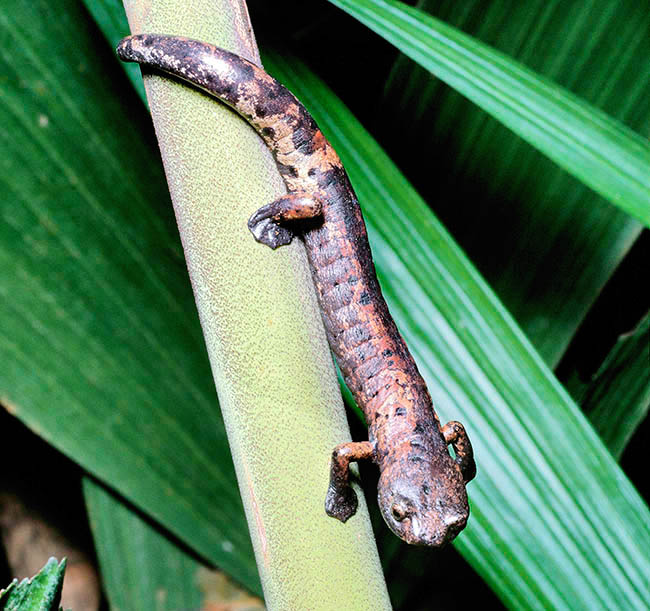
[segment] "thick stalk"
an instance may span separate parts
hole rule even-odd
[[[225,106],[185,85],[160,76],[145,75],[145,84],[221,405],[266,598],[269,609],[381,609],[390,607],[365,504],[362,498],[357,515],[344,524],[326,516],[323,504],[327,487],[329,459],[334,445],[349,440],[349,431],[302,244],[299,240],[274,252],[254,241],[245,224],[248,218],[258,207],[282,194],[284,187],[270,154],[253,130]],[[124,0],[132,32],[154,32],[189,36],[222,46],[259,62],[244,0],[199,0],[188,5],[184,0],[160,0],[155,3]]]

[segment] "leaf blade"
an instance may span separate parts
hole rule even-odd
[[[402,54],[393,67],[378,116],[392,118],[380,124],[383,144],[488,281],[551,368],[556,366],[591,306],[641,231],[640,223],[592,191],[477,106]],[[642,76],[648,52],[644,34],[650,26],[650,13],[633,0],[623,0],[614,6],[606,0],[582,4],[533,0],[524,4],[512,0],[456,2],[420,0],[417,6],[508,55],[588,101],[642,135],[650,130],[650,114],[644,100],[650,95],[650,77]]]
[[[87,30],[87,15],[76,5],[55,13],[45,1],[4,11],[0,17],[0,64],[6,76],[0,106],[3,124],[10,126],[0,137],[7,158],[0,171],[4,197],[0,198],[0,258],[1,274],[0,353],[0,394],[18,418],[93,473],[112,483],[118,491],[194,545],[206,558],[226,566],[241,583],[260,593],[259,580],[198,319],[157,150],[141,140],[139,132],[150,121],[146,113],[126,115],[121,102],[106,93],[106,82],[126,82],[112,52]],[[69,31],[76,32],[75,46],[64,42]]]
[[[650,146],[640,136],[586,103],[476,40],[420,11],[395,0],[329,0],[352,15],[483,108],[593,189],[650,227]]]
[[[0,591],[0,610],[5,611],[58,611],[60,602],[66,563],[64,558],[60,563],[54,558],[50,558],[45,565],[36,575],[29,579],[26,578],[19,583],[15,580],[6,588]]]
[[[568,383],[569,390],[574,394],[597,431],[616,459],[620,459],[627,444],[639,425],[647,416],[650,405],[650,369],[648,365],[650,357],[649,351],[650,339],[650,315],[646,315],[632,332],[619,337],[616,343],[592,380],[583,385],[574,380]]]
[[[197,580],[199,571],[203,566],[198,560],[169,539],[99,484],[84,477],[83,488],[106,593],[112,607],[119,609],[150,609],[174,611],[183,608],[201,608],[203,596]]]

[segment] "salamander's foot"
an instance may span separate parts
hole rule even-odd
[[[356,493],[349,484],[339,489],[331,486],[328,490],[325,502],[325,509],[328,516],[336,518],[342,522],[345,522],[356,513],[358,505],[358,499]]]
[[[292,192],[264,206],[252,215],[248,222],[248,226],[257,241],[266,245],[273,249],[290,243],[295,233],[283,226],[285,222],[314,218],[322,213],[322,201],[315,195],[310,193]]]
[[[255,222],[252,216],[247,225],[257,241],[268,246],[274,250],[280,246],[289,244],[292,240],[294,235],[293,232],[281,226],[269,218],[265,218]]]
[[[464,427],[460,422],[454,421],[449,421],[442,429],[442,433],[445,440],[448,445],[452,445],[456,457],[455,459],[460,468],[465,483],[470,481],[476,476],[476,465],[474,459],[472,446]]]
[[[357,496],[349,482],[350,462],[355,461],[374,458],[374,446],[368,440],[363,442],[352,442],[341,444],[334,449],[332,456],[329,487],[325,503],[326,514],[344,522],[357,512],[358,502]]]

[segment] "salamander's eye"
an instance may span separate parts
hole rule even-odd
[[[400,521],[404,520],[408,516],[408,512],[406,506],[401,503],[396,503],[392,506],[391,511],[392,515],[395,520]]]

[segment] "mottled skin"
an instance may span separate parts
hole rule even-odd
[[[476,475],[471,445],[461,424],[453,421],[441,427],[425,384],[389,312],[377,280],[361,211],[341,161],[303,105],[283,86],[262,70],[239,56],[207,44],[183,38],[158,35],[139,35],[125,38],[116,49],[122,60],[133,61],[170,73],[193,84],[228,104],[252,125],[272,151],[289,193],[254,213],[248,225],[257,240],[273,248],[290,243],[295,231],[303,236],[329,342],[347,384],[365,414],[369,427],[369,441],[338,445],[333,451],[330,484],[325,503],[327,514],[344,521],[356,512],[357,498],[349,483],[349,462],[369,458],[380,466],[378,499],[383,516],[394,533],[410,544],[442,546],[465,527],[469,513],[465,484]],[[453,459],[448,450],[450,443],[456,450]]]

